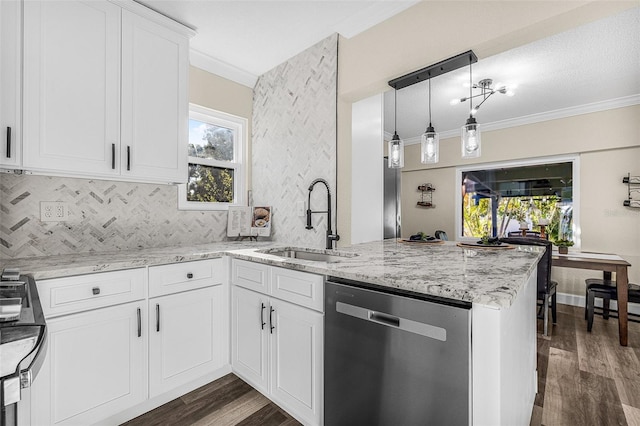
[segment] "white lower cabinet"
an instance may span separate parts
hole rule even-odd
[[[222,341],[223,331],[223,308],[222,285],[149,299],[149,393],[151,398],[194,380],[221,367],[224,361]]]
[[[232,366],[234,371],[249,383],[305,424],[314,425],[321,424],[321,415],[323,360],[323,317],[321,313],[236,286],[232,291]]]
[[[228,366],[228,288],[222,284],[226,278],[223,259],[206,260],[45,280],[38,281],[38,289],[47,323],[47,353],[44,363],[31,388],[31,425],[79,425],[119,423],[123,412],[134,412],[142,403],[148,410],[168,401],[168,395],[186,393],[225,372],[223,367]]]
[[[269,322],[268,318],[269,312],[269,297],[238,287],[234,287],[232,295],[232,365],[234,370],[244,378],[254,387],[263,393],[268,394],[268,360]]]
[[[84,425],[91,424],[144,401],[147,397],[147,355],[146,332],[143,322],[146,317],[145,304],[141,301],[46,320],[48,331],[47,354],[43,366],[32,387],[32,407],[38,408],[32,412],[32,425]]]
[[[321,415],[320,410],[322,398],[323,368],[323,314],[286,302],[275,299],[270,299],[270,306],[274,328],[270,337],[270,392],[273,400],[297,415],[307,423],[316,425],[320,423]]]

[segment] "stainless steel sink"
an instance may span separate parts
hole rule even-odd
[[[335,263],[356,256],[356,254],[346,253],[330,253],[322,251],[314,251],[302,248],[291,248],[281,249],[275,249],[261,250],[260,253],[268,254],[280,257],[320,262]]]

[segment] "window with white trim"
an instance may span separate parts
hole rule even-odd
[[[188,183],[179,186],[179,197],[178,208],[184,210],[225,210],[230,206],[243,205],[243,196],[245,192],[244,181],[244,149],[246,145],[247,125],[247,119],[196,105],[190,104],[189,122],[188,165]]]
[[[497,237],[544,234],[551,240],[571,240],[580,245],[579,218],[579,156],[570,155],[488,164],[481,164],[457,168],[457,184],[461,191],[456,206],[457,223],[456,224],[457,240],[476,240],[484,236]]]

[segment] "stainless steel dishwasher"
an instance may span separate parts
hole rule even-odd
[[[325,361],[324,422],[326,426],[353,425],[470,425],[471,421],[470,303],[426,296],[407,297],[359,287],[361,284],[345,280],[330,278],[325,285]]]

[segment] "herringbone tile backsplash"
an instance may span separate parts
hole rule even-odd
[[[101,252],[127,249],[161,247],[184,244],[206,243],[223,240],[226,234],[227,212],[178,211],[177,206],[177,186],[39,176],[1,174],[0,179],[0,257],[11,258],[91,252]],[[69,204],[70,220],[63,222],[40,222],[40,201],[63,201]]]
[[[299,201],[306,203],[309,185],[316,178],[325,178],[329,183],[333,195],[332,205],[335,212],[336,170],[336,98],[337,76],[337,35],[333,35],[292,58],[260,77],[254,89],[253,112],[252,178],[254,205],[273,205],[272,234],[277,242],[324,248],[327,223],[327,214],[313,214],[314,230],[305,230],[305,218],[297,209]],[[317,184],[313,192],[311,202],[313,210],[327,210],[326,189],[322,184]],[[333,218],[333,230],[335,230],[335,213]]]

